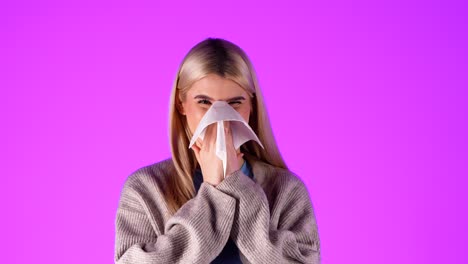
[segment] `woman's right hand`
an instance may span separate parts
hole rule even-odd
[[[197,142],[192,147],[198,162],[201,168],[204,181],[216,187],[223,179],[223,167],[222,160],[217,157],[216,152],[217,123],[208,126],[205,133],[204,140],[197,139]],[[226,177],[239,168],[239,158],[243,156],[242,152],[237,153],[233,145],[232,135],[229,122],[224,121],[226,141],[227,160]]]

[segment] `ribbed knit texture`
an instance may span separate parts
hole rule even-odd
[[[226,244],[223,248],[219,255],[210,263],[212,264],[242,264],[237,246],[231,238],[229,238]],[[194,185],[197,193],[203,181],[203,174],[199,166],[198,166],[195,171],[193,179]],[[253,174],[250,166],[247,161],[244,161],[240,169],[244,174],[253,179]]]
[[[243,263],[320,263],[320,243],[315,213],[306,188],[302,181],[290,171],[278,168],[257,160],[252,156],[244,155],[253,169],[253,180],[239,170],[229,175],[215,187],[203,181],[196,196],[183,205],[174,215],[170,215],[165,202],[163,194],[165,180],[169,177],[177,177],[171,158],[139,169],[127,177],[122,190],[116,215],[115,226],[116,233],[114,259],[117,264],[191,263],[210,263],[219,255],[230,237],[237,246]]]

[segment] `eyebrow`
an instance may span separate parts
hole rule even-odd
[[[201,95],[197,95],[193,98],[196,99],[204,99],[211,100],[213,101],[214,99],[208,96],[200,94]],[[246,99],[242,96],[236,96],[238,97],[234,97],[226,100],[227,101],[242,100],[244,100]]]

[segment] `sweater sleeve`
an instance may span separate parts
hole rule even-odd
[[[116,216],[115,224],[116,232],[114,261],[118,264],[190,263],[208,263],[218,255],[228,240],[233,221],[233,213],[235,209],[236,200],[206,183],[202,184],[196,196],[184,204],[164,225],[164,234],[156,234],[154,225],[163,223],[160,215],[151,214],[145,205],[145,193],[140,192],[131,185],[126,183],[122,191]]]
[[[231,237],[250,263],[310,263],[317,264],[321,262],[320,249],[320,243],[314,210],[305,185],[298,179],[293,181],[286,195],[287,199],[275,205],[280,204],[279,208],[275,208],[275,212],[280,212],[278,227],[270,225],[270,210],[266,194],[261,186],[238,170],[223,180],[216,188],[236,198],[238,203],[231,232]]]

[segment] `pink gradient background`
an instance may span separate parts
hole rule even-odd
[[[321,238],[323,263],[468,263],[467,171],[467,58],[467,1],[359,1],[219,1],[158,3],[154,1],[115,2],[109,1],[1,1],[0,9],[0,84],[2,188],[1,195],[1,263],[113,263],[115,216],[121,189],[127,176],[137,169],[170,156],[167,131],[169,94],[179,62],[192,46],[207,37],[223,37],[239,45],[249,54],[257,70],[278,144],[287,164],[306,182],[315,209]]]

